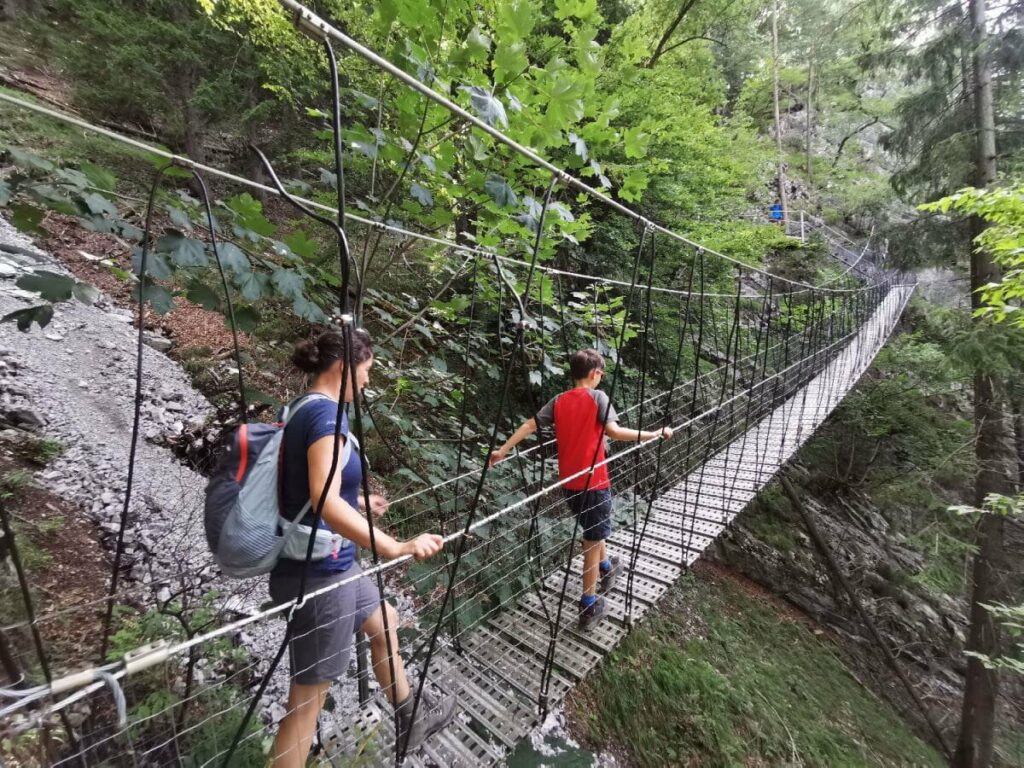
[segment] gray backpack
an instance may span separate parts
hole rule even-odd
[[[223,573],[231,577],[246,578],[268,573],[281,557],[304,561],[312,528],[299,523],[312,507],[312,500],[308,501],[292,520],[281,517],[279,478],[283,458],[282,443],[287,422],[310,401],[327,397],[313,394],[302,397],[283,408],[280,422],[275,424],[255,423],[243,424],[235,430],[226,454],[221,459],[206,488],[204,523],[208,545]],[[311,560],[321,560],[347,543],[343,537],[326,529],[317,529]],[[340,472],[347,465],[356,439],[350,435],[345,439],[338,466]]]

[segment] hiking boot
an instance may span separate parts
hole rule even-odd
[[[412,719],[414,700],[412,693],[395,708],[398,718],[398,743],[400,747],[405,739],[405,754],[413,754],[431,736],[449,725],[457,712],[457,698],[453,695],[446,695],[437,702],[424,690],[417,708],[415,723]]]
[[[603,597],[598,596],[595,602],[585,608],[581,606],[578,627],[580,631],[586,631],[601,620],[605,614],[606,610],[606,604]]]
[[[598,592],[603,593],[607,593],[611,591],[614,586],[622,568],[619,556],[609,556],[611,566],[609,570],[600,572],[600,577],[598,587]]]

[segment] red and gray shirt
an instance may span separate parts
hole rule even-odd
[[[607,468],[603,463],[606,457],[603,425],[618,422],[618,417],[606,393],[596,389],[578,387],[560,394],[542,407],[535,417],[538,428],[547,429],[553,425],[558,449],[559,475],[563,481],[562,486],[570,490],[599,490],[611,488]],[[591,472],[587,471],[595,464],[601,464]]]

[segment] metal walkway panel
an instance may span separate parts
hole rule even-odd
[[[535,701],[539,694],[543,665],[543,655],[539,655],[509,641],[501,634],[481,627],[464,639],[463,645],[469,657],[507,683],[509,687],[528,702]],[[560,700],[574,685],[568,677],[555,670],[551,673],[550,694],[553,700]]]
[[[661,511],[678,514],[685,519],[692,519],[726,526],[749,502],[753,498],[753,494],[744,499],[737,497],[731,501],[729,507],[724,506],[716,507],[704,506],[702,502],[696,501],[693,496],[685,496],[669,491],[654,503],[655,508]]]
[[[491,625],[503,634],[506,639],[525,648],[542,657],[546,655],[550,639],[550,634],[545,621],[531,612],[519,607],[500,613],[492,619]],[[581,679],[600,662],[603,654],[588,644],[584,644],[565,633],[560,633],[555,649],[554,664],[574,679]]]
[[[643,575],[636,570],[633,575],[634,618],[647,612],[647,607],[654,605],[670,587],[665,582],[652,579]],[[626,581],[629,576],[628,561],[624,559],[623,564],[626,570],[621,576],[612,592],[605,597],[609,597],[609,607],[613,618],[623,621],[625,617],[625,599]],[[577,561],[571,569],[568,595],[582,594],[582,564]],[[558,594],[561,588],[564,571],[559,571],[550,575],[545,581],[545,588]]]
[[[615,545],[629,553],[636,551],[650,557],[658,558],[669,564],[678,564],[684,562],[686,549],[681,542],[667,542],[648,537],[641,541],[638,536],[635,544],[632,531],[618,531],[607,540],[608,546]]]
[[[661,582],[667,585],[673,585],[678,578],[682,570],[676,559],[676,563],[652,556],[641,550],[634,563],[634,568],[636,572],[650,579]],[[630,562],[633,551],[630,546],[620,544],[616,541],[608,540],[607,544],[609,553],[617,556],[625,562]]]
[[[579,610],[579,593],[567,594],[563,602],[559,629],[560,637],[569,637],[582,645],[591,646],[602,652],[606,653],[614,649],[625,635],[625,629],[615,621],[602,621],[583,631],[578,630]],[[532,592],[523,596],[519,604],[523,608],[547,623],[554,621],[558,609],[559,595],[551,592],[541,592],[542,598]]]
[[[492,674],[482,668],[474,658],[458,654],[450,649],[444,649],[432,659],[428,677],[443,690],[457,695],[464,711],[484,728],[495,739],[508,747],[512,747],[529,731],[527,726],[536,712],[526,702],[526,697],[518,694],[512,689],[496,674]]]
[[[712,539],[717,537],[726,527],[726,522],[712,522],[682,513],[672,512],[666,512],[654,506],[651,512],[650,520],[662,526],[674,529],[677,533],[681,530],[685,533],[691,531]]]
[[[714,537],[702,535],[690,526],[686,525],[686,520],[681,517],[677,525],[664,525],[652,519],[637,524],[635,531],[638,540],[643,548],[643,542],[654,540],[671,544],[677,546],[684,546],[688,549],[698,549],[702,551],[712,542]],[[632,537],[634,530],[623,531],[624,535]]]

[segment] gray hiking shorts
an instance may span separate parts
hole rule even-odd
[[[355,632],[380,606],[378,589],[369,577],[363,576],[359,564],[355,563],[347,570],[337,574],[309,575],[306,586],[306,594],[359,574],[356,580],[309,600],[293,614],[291,622],[292,633],[289,650],[292,682],[307,685],[338,680],[347,670]],[[281,603],[295,598],[298,593],[300,576],[272,574],[269,583],[270,594],[275,603]]]

